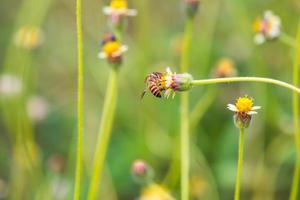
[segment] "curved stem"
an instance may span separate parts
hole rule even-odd
[[[300,89],[297,87],[285,82],[274,79],[269,78],[255,77],[232,77],[230,78],[217,78],[211,79],[195,80],[191,83],[194,85],[202,85],[215,84],[222,83],[241,82],[256,82],[267,83],[279,86],[292,90],[292,91],[297,93],[300,94]]]
[[[299,94],[295,92],[293,94],[293,101],[292,99],[293,107],[294,128],[294,133],[296,148],[296,163],[294,171],[292,186],[290,197],[290,200],[296,200],[298,195],[299,182],[300,170],[300,139],[299,112]],[[293,67],[293,84],[296,86],[300,85],[299,84],[299,73],[300,53],[300,24],[299,22],[298,29],[297,37],[296,50],[295,57]]]
[[[243,159],[244,141],[244,128],[240,128],[239,143],[238,161],[237,171],[236,182],[235,191],[234,200],[239,200],[240,198],[240,183],[242,174],[243,164]]]
[[[101,181],[101,174],[103,170],[105,158],[110,137],[115,110],[116,106],[117,99],[118,73],[118,69],[111,69],[111,72],[108,83],[104,102],[104,106],[101,120],[100,124],[98,137],[97,141],[96,150],[94,157],[93,167],[91,181],[89,188],[88,195],[88,200],[93,200],[97,199],[97,195],[99,186]]]
[[[181,96],[180,113],[181,122],[180,120],[181,152],[181,199],[184,200],[188,200],[189,198],[189,158],[190,154],[189,149],[189,94],[184,92]],[[193,29],[193,20],[192,18],[188,18],[186,22],[184,35],[183,42],[181,60],[181,71],[188,71],[189,59],[189,52]]]
[[[76,162],[75,183],[74,196],[74,200],[78,200],[80,199],[81,175],[82,170],[83,150],[83,97],[83,52],[82,31],[81,9],[81,0],[77,0],[76,3],[76,10],[77,32],[77,42],[78,64],[78,86],[77,107],[77,114],[78,118],[77,127],[77,149],[76,156],[77,154]]]

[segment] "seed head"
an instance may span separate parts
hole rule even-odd
[[[187,16],[190,18],[194,18],[198,10],[200,3],[200,1],[198,0],[184,0],[185,4],[186,4],[186,8]]]

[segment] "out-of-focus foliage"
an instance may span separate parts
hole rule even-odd
[[[1,81],[8,80],[7,87],[1,85],[0,90],[8,91],[9,95],[1,92],[0,143],[0,199],[10,198],[21,199],[71,199],[74,179],[76,118],[76,35],[74,1],[62,0],[5,0],[1,2],[0,35],[0,51]],[[167,188],[177,200],[179,195],[179,170],[178,166],[179,142],[179,94],[173,99],[158,99],[147,93],[141,102],[140,95],[144,88],[144,77],[152,71],[162,71],[169,65],[174,71],[178,71],[181,40],[185,18],[183,4],[180,0],[153,1],[149,0],[131,0],[129,6],[138,10],[138,16],[129,20],[123,39],[130,49],[124,56],[124,64],[121,69],[120,92],[111,141],[109,146],[100,199],[114,199],[131,200],[138,197],[143,190],[131,178],[131,163],[137,159],[146,160],[155,172],[155,180],[163,188]],[[244,172],[242,182],[242,199],[287,199],[290,189],[293,168],[295,161],[295,148],[293,138],[291,95],[289,91],[267,85],[246,83],[199,87],[191,90],[191,111],[200,99],[208,104],[205,113],[195,123],[191,133],[191,179],[190,186],[192,199],[232,199],[235,179],[238,133],[232,122],[232,113],[225,109],[228,102],[234,102],[236,97],[247,94],[255,98],[255,103],[262,106],[259,115],[255,116],[246,132]],[[283,32],[295,38],[300,9],[300,2],[296,0],[279,1],[275,0],[232,0],[228,1],[214,0],[203,0],[196,18],[190,58],[190,73],[197,79],[214,77],[214,69],[221,58],[228,58],[233,62],[239,76],[259,76],[276,78],[288,82],[292,81],[292,67],[293,49],[277,40],[258,46],[253,43],[252,22],[268,8],[281,17]],[[109,68],[106,62],[97,58],[100,48],[100,41],[102,33],[110,30],[102,10],[107,1],[83,1],[83,14],[85,101],[84,109],[85,119],[83,196],[87,192],[95,146],[96,137],[100,120]]]

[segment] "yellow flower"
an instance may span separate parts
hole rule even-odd
[[[235,112],[234,118],[234,122],[237,127],[240,128],[247,128],[249,125],[251,120],[251,116],[258,113],[255,111],[261,108],[260,106],[253,106],[253,99],[247,96],[243,96],[245,97],[239,97],[236,101],[235,105],[231,104],[228,104],[227,107],[230,110],[234,112]]]
[[[257,110],[261,108],[260,106],[253,106],[253,99],[247,96],[243,96],[245,97],[239,97],[236,101],[235,105],[231,104],[228,104],[228,109],[235,112],[241,113],[245,113],[249,115],[257,114],[258,113],[254,110]]]
[[[140,197],[139,200],[175,200],[165,188],[156,184],[152,184],[148,186],[142,191],[142,193]]]
[[[32,50],[40,46],[42,43],[44,39],[44,36],[42,31],[39,27],[31,26],[23,26],[17,31],[15,35],[14,40],[16,46],[24,48],[30,50]]]
[[[104,14],[107,15],[111,17],[111,23],[114,25],[118,25],[120,22],[122,17],[132,16],[136,16],[137,15],[137,11],[134,9],[130,9],[128,8],[128,4],[126,0],[112,0],[109,6],[105,6],[103,9]]]
[[[108,56],[112,56],[114,54],[112,53],[118,52],[121,47],[121,44],[117,41],[112,41],[107,43],[103,46],[103,50]]]
[[[110,41],[107,41],[103,43],[102,50],[99,54],[99,58],[104,59],[108,59],[109,62],[114,63],[120,63],[122,59],[122,54],[128,50],[127,46],[123,45],[119,42],[114,40]]]
[[[221,58],[217,63],[216,68],[215,68],[213,73],[214,77],[219,78],[231,77],[236,76],[237,72],[235,66],[235,64],[233,60],[229,58]]]
[[[128,3],[124,0],[112,0],[110,4],[110,7],[114,9],[127,9],[128,5]]]

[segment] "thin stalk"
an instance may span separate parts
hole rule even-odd
[[[97,199],[98,190],[101,180],[101,174],[103,170],[105,158],[110,137],[115,110],[116,106],[118,89],[118,77],[119,73],[118,70],[113,68],[109,77],[104,103],[104,106],[101,120],[99,130],[99,136],[97,140],[96,150],[94,158],[91,181],[88,193],[88,200],[93,200]]]
[[[280,41],[285,44],[291,47],[296,48],[296,40],[292,37],[285,33],[281,33],[280,37],[279,38]]]
[[[184,92],[181,96],[180,115],[181,120],[180,123],[181,148],[181,199],[184,200],[188,200],[189,198],[189,155],[190,157],[189,148],[189,94]],[[186,22],[183,41],[181,60],[181,66],[180,64],[181,71],[188,71],[189,59],[189,52],[193,29],[193,20],[192,18],[188,18]]]
[[[195,80],[191,83],[194,85],[205,85],[222,83],[241,82],[256,82],[267,83],[275,85],[289,89],[292,91],[297,93],[300,94],[300,89],[297,87],[285,82],[274,79],[269,78],[255,77],[233,77],[229,78],[219,78],[209,79]]]
[[[244,128],[240,128],[239,142],[238,159],[237,174],[236,178],[236,182],[235,191],[234,200],[239,200],[240,198],[240,185],[243,167],[243,160],[244,142]]]
[[[294,133],[296,148],[296,163],[293,176],[292,189],[291,188],[290,200],[296,200],[298,196],[299,181],[300,171],[300,139],[299,112],[299,94],[295,92],[294,91],[292,101],[293,105],[293,109],[294,127]],[[296,50],[295,57],[293,67],[293,84],[298,87],[299,83],[299,73],[300,53],[300,24],[299,22],[298,29],[297,37]]]
[[[82,30],[81,9],[81,0],[76,0],[76,10],[77,32],[77,43],[78,65],[78,82],[77,111],[77,115],[78,119],[77,126],[77,143],[76,162],[75,183],[74,196],[74,200],[78,200],[80,199],[81,181],[82,163],[83,159],[83,120],[84,122],[83,113],[83,89],[84,91],[83,84],[83,51]]]

